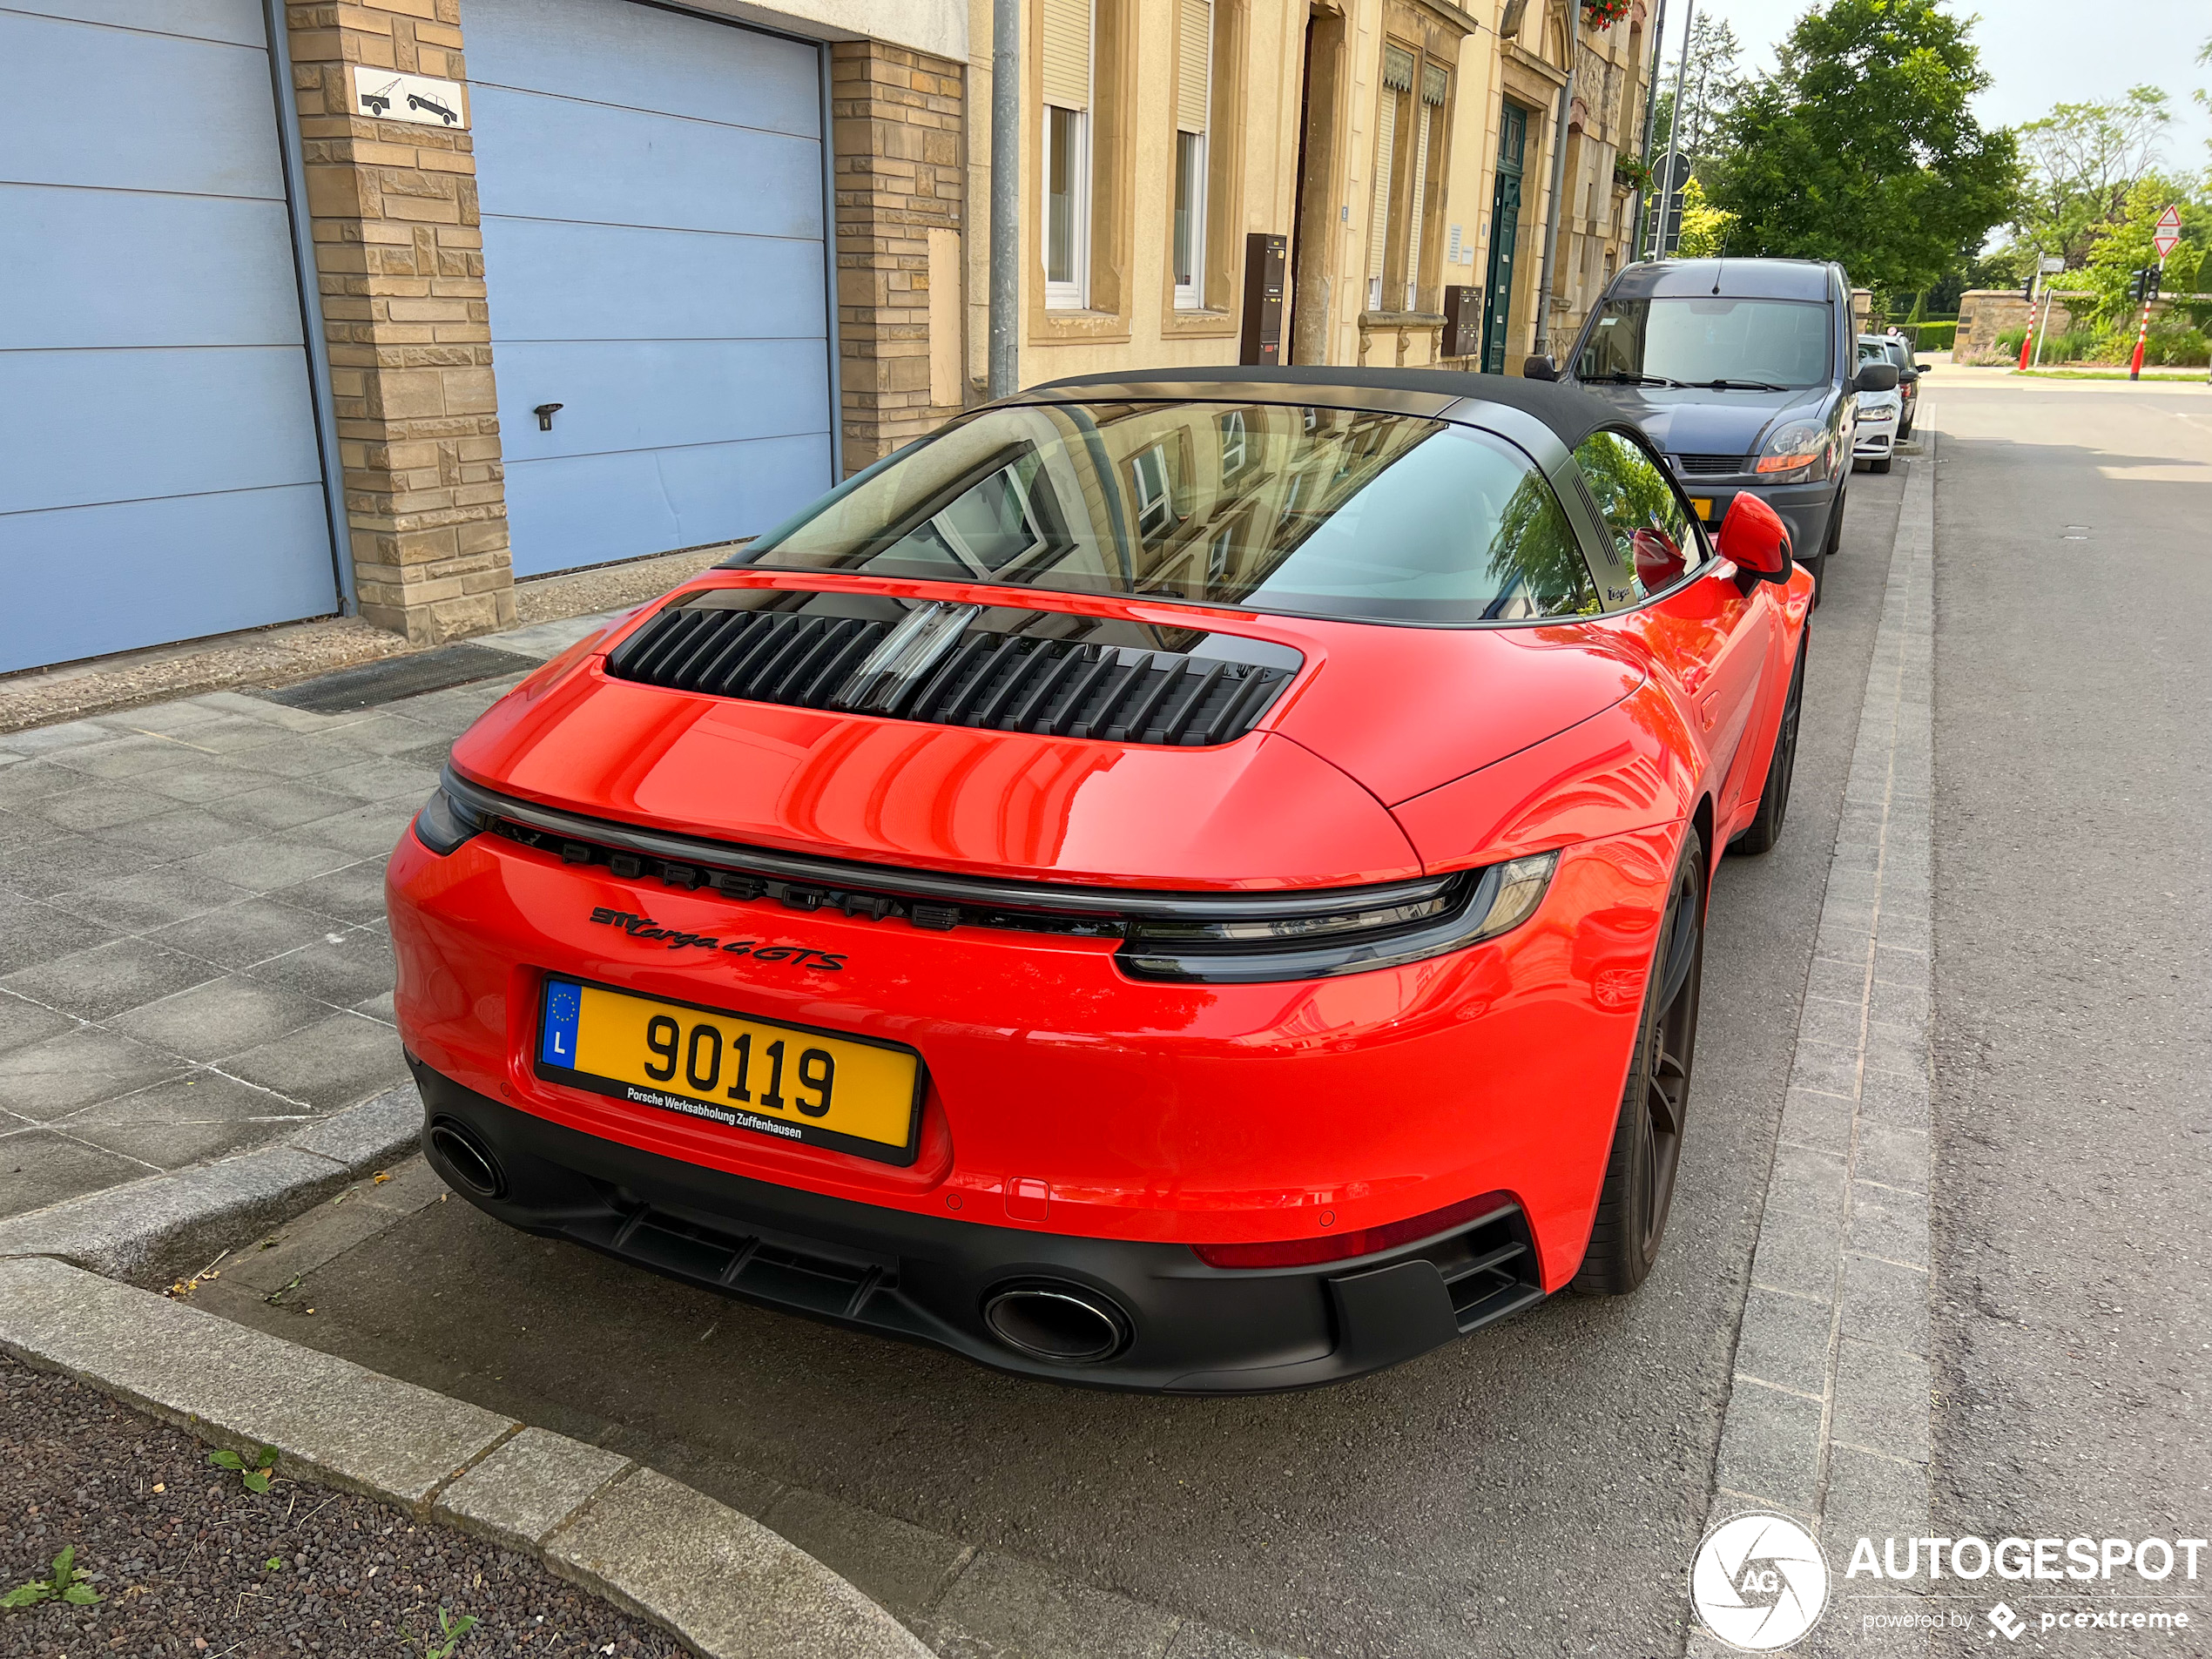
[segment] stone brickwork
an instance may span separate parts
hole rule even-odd
[[[294,3],[287,6],[320,297],[328,346],[360,614],[423,644],[513,624],[515,610],[471,138],[468,132],[354,115],[348,65],[356,64],[462,81],[460,0],[369,0],[369,3]]]
[[[859,470],[955,415],[963,402],[960,353],[932,349],[933,314],[940,330],[959,328],[963,309],[932,292],[963,280],[959,239],[964,221],[963,66],[875,40],[837,44],[832,49],[832,113],[844,474]]]

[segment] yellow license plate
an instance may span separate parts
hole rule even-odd
[[[1689,504],[1701,520],[1710,520],[1712,504],[1711,498],[1691,498]]]
[[[896,1165],[914,1163],[923,1082],[920,1056],[900,1046],[550,977],[543,994],[536,1069],[541,1077],[599,1094],[803,1144],[826,1147]]]

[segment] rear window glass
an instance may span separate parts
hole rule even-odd
[[[1128,402],[1028,405],[981,411],[859,475],[728,563],[775,569],[833,570],[1113,594],[1303,615],[1414,623],[1511,621],[1595,613],[1599,600],[1582,553],[1549,483],[1523,453],[1498,437],[1447,421],[1387,413],[1275,404]]]
[[[1575,371],[1585,381],[1662,380],[1697,387],[1720,382],[1743,388],[1804,388],[1824,384],[1831,373],[1831,313],[1820,302],[1694,296],[1608,300],[1594,326]]]

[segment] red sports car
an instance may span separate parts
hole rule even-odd
[[[1568,388],[1441,372],[1231,369],[1058,381],[971,413],[865,472],[712,570],[546,664],[475,723],[388,867],[400,1024],[426,1104],[428,1155],[447,1182],[493,1216],[706,1287],[1052,1379],[1160,1391],[1241,1392],[1318,1385],[1393,1365],[1559,1290],[1629,1291],[1645,1277],[1666,1219],[1688,1106],[1708,881],[1722,849],[1771,846],[1789,798],[1811,587],[1770,509],[1742,495],[1711,541],[1644,440],[1607,407]]]

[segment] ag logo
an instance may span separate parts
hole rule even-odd
[[[1756,1513],[1735,1516],[1710,1531],[1694,1557],[1689,1585],[1692,1602],[1707,1629],[1720,1640],[1742,1650],[1765,1651],[1786,1648],[1804,1635],[1818,1621],[1828,1600],[1829,1568],[1816,1541],[1795,1522],[1777,1515]]]

